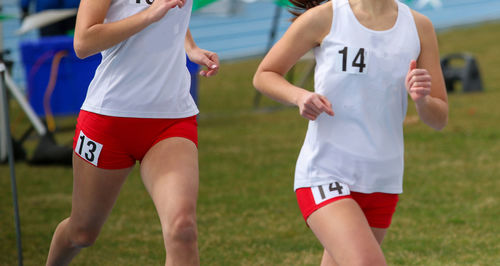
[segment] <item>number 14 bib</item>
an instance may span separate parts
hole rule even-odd
[[[353,74],[366,74],[369,66],[367,65],[368,59],[369,54],[367,49],[365,48],[338,45],[334,47],[334,51],[338,51],[334,60],[334,70],[339,72],[343,72]]]

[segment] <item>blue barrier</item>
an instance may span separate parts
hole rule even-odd
[[[24,66],[28,99],[35,112],[40,116],[45,116],[44,103],[44,95],[50,79],[52,60],[57,52],[62,51],[68,52],[61,60],[59,65],[56,85],[50,99],[50,106],[51,110],[54,115],[69,115],[78,113],[81,106],[85,98],[87,88],[94,75],[96,69],[102,58],[98,54],[82,60],[76,57],[73,48],[73,37],[59,36],[57,37],[48,37],[30,41],[25,41],[20,44],[22,61]]]

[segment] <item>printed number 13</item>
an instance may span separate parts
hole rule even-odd
[[[91,140],[87,140],[86,145],[89,147],[88,152],[85,152],[85,158],[89,161],[94,161],[95,157],[94,152],[96,151],[97,147],[96,143]],[[79,155],[82,156],[83,148],[85,142],[86,136],[84,135],[80,135],[80,144],[78,152]]]

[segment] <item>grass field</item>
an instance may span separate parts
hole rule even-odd
[[[200,108],[202,113],[199,120],[200,148],[200,186],[198,210],[199,244],[202,265],[319,265],[322,248],[301,218],[293,191],[293,174],[295,162],[305,134],[307,122],[299,116],[295,108],[275,108],[281,106],[267,99],[261,102],[262,109],[256,112],[251,105],[255,91],[250,82],[259,60],[223,64],[218,77],[200,81]],[[490,23],[467,28],[452,30],[438,34],[442,54],[467,51],[476,56],[480,64],[485,88],[484,92],[475,94],[453,93],[449,95],[450,117],[448,126],[442,132],[435,132],[417,120],[414,106],[410,104],[407,122],[405,126],[406,160],[404,192],[383,247],[389,265],[500,265],[500,105],[500,23]],[[72,265],[162,265],[165,256],[159,221],[151,201],[142,184],[136,168],[124,186],[117,203],[96,244],[82,252]],[[19,161],[16,166],[19,193],[25,265],[43,265],[53,231],[58,222],[69,214],[71,205],[72,176],[70,167],[35,167]],[[8,165],[0,165],[0,265],[16,265],[16,249],[9,172]],[[20,136],[27,127],[26,119],[19,115],[19,108],[13,104],[14,136]],[[60,143],[69,143],[72,131],[66,130],[56,134]],[[74,125],[74,118],[57,120],[61,128]],[[28,151],[37,143],[35,139],[25,143]]]

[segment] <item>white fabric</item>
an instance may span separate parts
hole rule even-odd
[[[88,89],[87,96],[81,109],[105,115],[124,117],[162,118],[179,118],[191,116],[197,114],[198,110],[189,92],[190,88],[190,75],[186,65],[184,42],[191,14],[192,0],[190,0],[181,8],[176,7],[167,12],[165,17],[124,41],[102,52],[102,60]],[[120,20],[133,15],[147,8],[149,0],[113,0],[110,6],[104,22],[108,23]]]
[[[356,18],[347,0],[336,0],[332,2],[333,10],[333,19],[330,33],[324,39],[321,45],[315,49],[316,66],[315,79],[315,92],[326,96],[333,105],[334,117],[322,114],[314,121],[310,121],[306,137],[297,162],[294,188],[317,186],[337,181],[348,184],[352,191],[367,193],[377,192],[392,193],[402,193],[403,165],[404,150],[402,125],[406,114],[408,97],[404,84],[404,80],[411,60],[418,58],[420,51],[420,43],[414,19],[409,8],[398,1],[398,14],[396,22],[392,28],[384,31],[374,31],[363,26]],[[344,68],[344,52],[346,55]],[[361,70],[361,63],[365,64]]]

